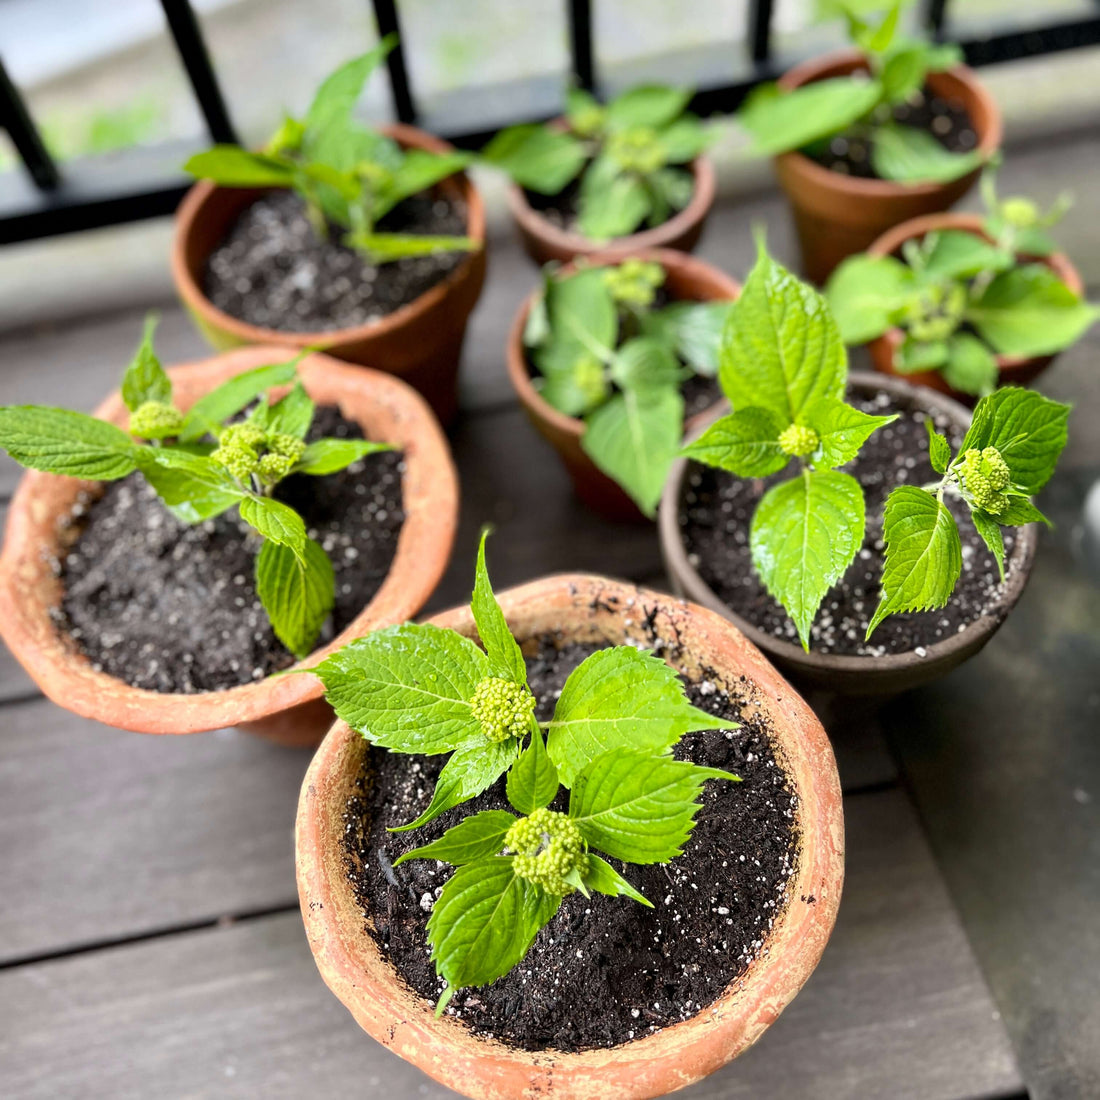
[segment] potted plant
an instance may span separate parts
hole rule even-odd
[[[842,808],[833,755],[818,721],[749,642],[720,616],[675,599],[598,577],[566,576],[534,582],[493,599],[481,553],[472,604],[419,626],[405,625],[359,640],[317,667],[341,720],[329,732],[304,779],[295,833],[300,902],[312,951],[325,982],[373,1037],[444,1084],[471,1097],[502,1099],[524,1095],[649,1098],[686,1085],[721,1067],[761,1036],[816,966],[835,919],[842,879]]]
[[[482,152],[482,160],[505,171],[513,182],[507,199],[527,253],[540,265],[552,260],[563,262],[613,247],[632,251],[657,247],[691,251],[698,241],[716,194],[714,168],[704,155],[714,132],[685,110],[693,94],[690,89],[646,85],[632,88],[602,106],[586,91],[574,88],[567,93],[565,115],[546,124],[522,124],[500,131]]]
[[[1058,352],[1076,342],[1100,314],[1100,310],[1082,299],[1082,282],[1076,270],[1045,232],[1069,204],[1063,199],[1044,215],[1031,200],[1016,196],[998,202],[991,173],[982,178],[988,209],[987,216],[946,213],[912,220],[885,233],[865,255],[848,257],[831,277],[825,292],[846,344],[870,343],[871,362],[882,373],[901,375],[971,403],[1003,383],[1026,385],[1052,363]]]
[[[1035,549],[1034,522],[1044,518],[1028,499],[1048,481],[1065,442],[1068,407],[1026,390],[1007,386],[979,402],[972,423],[965,409],[938,393],[877,375],[848,378],[844,345],[824,299],[779,266],[762,250],[732,315],[722,347],[720,381],[734,411],[714,419],[687,447],[670,474],[661,508],[661,545],[674,588],[728,616],[779,663],[805,681],[842,694],[887,694],[934,679],[981,648],[1007,615],[1026,582]]]
[[[47,697],[76,713],[116,727],[147,733],[188,733],[235,725],[289,744],[316,744],[332,716],[311,677],[279,675],[288,668],[310,667],[354,634],[413,615],[432,592],[447,563],[457,520],[457,480],[443,434],[424,401],[397,379],[313,354],[287,361],[281,347],[253,347],[165,371],[153,352],[150,329],[116,393],[92,415],[35,406],[0,408],[0,446],[30,471],[12,500],[0,568],[0,635]]]
[[[522,305],[510,332],[507,354],[508,374],[533,425],[557,450],[572,477],[578,496],[594,510],[612,519],[633,520],[654,514],[667,470],[681,443],[684,428],[720,398],[716,377],[718,339],[739,284],[714,267],[678,252],[661,249],[627,254],[600,254],[545,274],[543,285]]]
[[[457,407],[457,373],[466,322],[479,296],[485,273],[485,217],[480,197],[462,171],[471,158],[428,134],[402,124],[371,131],[351,117],[365,81],[397,41],[390,35],[375,49],[346,63],[322,84],[303,119],[286,118],[261,153],[222,144],[189,159],[185,169],[200,179],[178,209],[171,267],[179,295],[207,338],[218,349],[257,343],[300,349],[318,347],[341,359],[397,374],[425,395],[444,423],[452,419]]]
[[[957,46],[931,44],[896,37],[901,3],[896,3],[880,18],[843,0],[835,7],[845,15],[854,48],[797,65],[774,84],[762,86],[751,95],[737,116],[752,138],[752,152],[773,156],[778,179],[790,202],[801,247],[804,273],[815,283],[822,283],[843,258],[863,251],[889,227],[915,217],[949,208],[972,187],[982,166],[1000,148],[1002,121],[993,98],[962,61]]]

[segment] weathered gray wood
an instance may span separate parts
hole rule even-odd
[[[367,1038],[320,982],[296,912],[0,972],[0,1072],[9,1094],[25,1099],[170,1096],[211,1097],[389,1096],[394,1100],[451,1095]],[[848,880],[836,933],[817,972],[790,1008],[752,1052],[684,1095],[695,1099],[773,1096],[822,1100],[958,1100],[1009,1093],[1020,1086],[1008,1046],[951,905],[905,798],[897,791],[848,799]]]

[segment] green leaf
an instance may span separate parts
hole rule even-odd
[[[478,721],[471,714],[470,701],[480,680],[491,675],[490,660],[475,643],[457,633],[426,624],[406,624],[383,629],[352,642],[327,658],[313,670],[325,686],[326,698],[339,717],[378,746],[399,752],[433,754],[449,752],[471,743],[485,749],[488,745]]]
[[[184,170],[198,179],[209,179],[220,186],[240,188],[256,188],[265,187],[288,188],[294,185],[296,177],[296,169],[290,161],[264,154],[249,152],[233,145],[215,145],[212,149],[191,156],[184,165]]]
[[[257,556],[255,573],[257,592],[277,636],[287,648],[299,658],[307,656],[313,647],[319,632],[334,605],[334,574],[328,556],[318,543],[307,538],[302,554],[296,554],[291,548],[269,540],[264,541]]]
[[[583,661],[568,677],[548,728],[547,749],[563,784],[569,788],[582,768],[605,753],[637,748],[652,757],[671,748],[685,733],[700,730],[737,728],[737,724],[720,719],[689,704],[676,671],[659,659],[627,645],[598,650]]]
[[[999,271],[1014,264],[1013,257],[973,233],[948,229],[929,234],[924,241],[924,272],[926,276],[941,279],[970,279],[985,271]]]
[[[560,785],[558,773],[546,749],[540,731],[536,730],[532,734],[529,745],[521,754],[508,773],[506,788],[509,802],[520,814],[529,815],[535,810],[549,805],[557,794]]]
[[[84,414],[68,410],[41,406],[0,406],[0,445],[22,466],[66,476],[104,481],[122,478],[134,470],[140,448],[134,444],[126,432],[112,424]]]
[[[1021,526],[1033,522],[1041,522],[1048,526],[1052,526],[1051,521],[1024,496],[1010,496],[1008,505],[1004,511],[996,517],[996,521],[1003,526]]]
[[[448,810],[478,796],[494,784],[517,758],[518,742],[510,738],[502,742],[475,741],[460,747],[453,753],[441,771],[429,807],[413,821],[389,830],[397,833],[421,827]]]
[[[932,419],[929,417],[924,420],[929,440],[929,459],[934,471],[941,475],[945,474],[952,458],[952,452],[950,444],[945,436],[936,431]]]
[[[142,341],[122,380],[121,395],[127,408],[132,412],[146,402],[152,401],[169,404],[172,397],[172,385],[153,349],[153,336],[157,321],[156,316],[149,316],[146,321]]]
[[[916,277],[908,266],[892,256],[878,257],[860,254],[846,258],[830,278],[825,289],[825,296],[845,344],[852,345],[862,344],[880,336],[896,323],[897,315],[916,293]]]
[[[613,179],[605,187],[586,189],[581,197],[577,228],[582,235],[593,241],[607,241],[633,233],[650,212],[651,198],[644,185],[634,176],[621,175]]]
[[[693,94],[691,89],[654,85],[646,85],[633,88],[612,99],[606,108],[605,124],[608,130],[624,130],[639,127],[658,129],[669,125],[683,113]]]
[[[939,369],[947,363],[950,353],[949,345],[946,340],[927,341],[917,341],[908,335],[896,350],[894,356],[894,368],[902,374],[909,374]]]
[[[196,441],[206,434],[217,434],[219,427],[273,387],[292,382],[296,376],[298,365],[306,351],[290,360],[261,366],[234,376],[195,402],[186,414],[178,441],[183,443]]]
[[[318,89],[305,116],[306,133],[322,134],[331,127],[342,127],[346,125],[369,77],[397,44],[397,34],[388,34],[375,47],[343,64],[324,80]]]
[[[882,86],[875,80],[860,81],[847,76],[814,82],[785,93],[775,85],[762,85],[750,95],[738,114],[739,121],[752,137],[751,152],[755,155],[774,155],[799,149],[815,141],[837,134],[871,111],[882,98]]]
[[[686,446],[681,453],[707,465],[727,470],[739,477],[764,477],[783,469],[791,459],[781,448],[777,440],[783,427],[778,417],[770,410],[749,407],[721,418],[709,426],[698,439]]]
[[[641,320],[643,331],[668,340],[676,354],[699,374],[712,378],[718,373],[719,353],[723,331],[728,321],[733,301],[709,301],[705,302],[675,302],[661,309],[643,314]]]
[[[262,420],[268,432],[287,434],[299,439],[304,439],[312,422],[315,407],[300,381],[296,382],[293,388],[277,402],[267,408]]]
[[[374,263],[385,263],[404,258],[437,254],[441,252],[476,251],[480,249],[480,242],[473,238],[462,236],[424,235],[355,232],[345,235],[344,243],[366,255]]]
[[[1039,264],[1029,264],[1000,273],[968,308],[967,317],[981,336],[999,353],[1012,356],[1029,357],[1051,354],[1075,343],[1100,316],[1100,309],[1082,300],[1047,267]]]
[[[773,260],[762,247],[739,299],[732,305],[721,353],[720,382],[734,409],[753,406],[769,409],[777,414],[785,427],[796,420],[804,407],[825,396],[843,398],[847,374],[846,349],[824,298]]]
[[[181,521],[191,525],[213,518],[244,499],[245,493],[225,468],[206,457],[175,448],[140,448],[136,456],[139,469],[170,511]]]
[[[610,364],[610,377],[624,391],[663,389],[677,386],[680,378],[681,369],[668,345],[659,339],[647,335],[629,339],[619,348]]]
[[[437,971],[447,981],[451,991],[464,987],[489,984],[505,974],[523,959],[539,930],[557,911],[561,899],[551,899],[538,888],[514,874],[511,857],[495,856],[461,866],[446,883],[427,923],[428,937]]]
[[[506,172],[517,184],[529,190],[548,195],[556,195],[581,172],[587,158],[585,146],[571,135],[537,124],[522,124],[500,131],[480,154],[482,159]]]
[[[587,843],[610,856],[634,864],[666,863],[680,854],[691,833],[703,784],[707,779],[739,780],[730,773],[631,748],[619,748],[590,761],[575,777],[568,811]]]
[[[880,428],[898,419],[898,415],[875,416],[864,412],[832,397],[825,397],[803,410],[801,423],[817,432],[820,438],[819,448],[812,457],[813,467],[819,470],[837,467],[853,460],[867,439]]]
[[[547,289],[547,307],[552,333],[551,346],[557,354],[566,353],[573,356],[585,350],[601,359],[609,355],[617,342],[618,320],[615,305],[605,281],[606,268],[588,268],[566,277],[553,279]],[[536,356],[536,364],[542,369],[541,356]]]
[[[1000,582],[1004,582],[1004,550],[1003,537],[997,520],[980,510],[971,509],[971,518],[978,533],[996,560],[999,572]]]
[[[660,131],[657,138],[663,150],[666,163],[673,164],[686,164],[705,152],[717,136],[713,128],[706,125],[694,115],[685,114]]]
[[[1038,492],[1050,479],[1067,439],[1066,423],[1071,406],[1049,400],[1035,391],[1013,387],[1004,387],[981,400],[976,407],[972,421],[960,449],[960,454],[971,448],[995,447],[1009,466],[1014,484],[1022,493],[1029,496]]]
[[[392,444],[360,439],[324,438],[310,442],[291,472],[319,477],[340,471],[353,463],[373,454],[393,450]]]
[[[936,609],[946,604],[957,582],[962,567],[961,544],[954,517],[944,504],[929,492],[914,486],[903,485],[893,489],[887,500],[884,517],[885,558],[882,579],[882,597],[868,627],[867,639],[886,617],[899,612]]]
[[[961,332],[954,335],[948,345],[947,361],[940,367],[945,381],[956,390],[978,396],[990,393],[995,389],[999,378],[999,370],[995,357],[981,340],[969,333]]]
[[[486,810],[470,816],[448,830],[438,840],[405,853],[393,862],[394,869],[410,859],[433,859],[459,867],[499,853],[503,847],[505,835],[516,819],[512,814],[502,810]]]
[[[984,154],[977,150],[964,153],[952,153],[928,131],[895,123],[888,123],[875,128],[872,139],[871,161],[874,171],[881,179],[910,184],[929,182],[945,183],[957,179],[979,167],[984,162]]]
[[[890,104],[898,104],[904,102],[915,92],[922,88],[927,74],[927,51],[922,44],[916,44],[908,48],[892,51],[883,64],[881,76],[884,97]]]
[[[583,876],[583,884],[587,890],[614,897],[625,896],[645,906],[653,908],[652,904],[631,884],[610,865],[594,853],[588,853],[588,864]]]
[[[527,681],[526,664],[520,647],[513,636],[493,591],[487,571],[485,549],[489,531],[486,527],[482,532],[479,544],[475,573],[475,583],[471,601],[471,608],[479,636],[495,672],[519,684],[526,685]]]
[[[455,151],[443,154],[417,149],[405,150],[400,166],[391,174],[383,187],[375,195],[373,214],[375,220],[380,219],[402,200],[428,190],[443,180],[465,169],[473,159],[473,155],[467,152]]]
[[[616,395],[589,415],[581,442],[582,448],[596,466],[620,485],[647,516],[653,516],[662,493],[665,479],[682,442],[684,405],[679,390],[671,388],[646,392],[630,391]]]
[[[253,495],[243,497],[240,504],[241,518],[268,540],[287,547],[297,554],[304,555],[304,545],[308,541],[304,521],[293,508],[272,498]]]
[[[865,517],[863,494],[858,482],[848,474],[835,471],[811,471],[805,468],[801,476],[772,487],[761,500],[752,519],[750,542],[752,560],[767,590],[782,604],[794,622],[804,649],[809,650],[810,629],[824,596],[849,566],[863,541]]]

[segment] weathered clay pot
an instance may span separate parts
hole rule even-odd
[[[606,242],[596,242],[580,234],[556,226],[531,205],[523,189],[515,183],[508,188],[508,205],[520,235],[523,246],[528,255],[540,265],[552,260],[565,263],[577,257],[610,250],[634,252],[641,249],[664,248],[687,252],[693,251],[702,234],[706,219],[715,200],[716,178],[712,162],[705,156],[699,156],[687,166],[694,177],[694,189],[689,204],[659,226]]]
[[[530,420],[537,430],[557,451],[572,478],[577,496],[585,505],[606,518],[617,521],[642,522],[647,519],[621,487],[596,467],[580,445],[585,423],[579,418],[566,416],[548,403],[535,387],[528,367],[523,335],[529,311],[537,295],[537,290],[521,305],[509,334],[506,360],[509,377]],[[735,299],[740,295],[740,284],[715,267],[682,253],[667,249],[629,250],[614,249],[587,257],[586,261],[594,265],[618,263],[627,258],[637,258],[660,263],[668,273],[665,287],[672,299],[705,301]],[[578,266],[572,263],[562,270],[571,273]],[[699,417],[687,421],[689,431]]]
[[[927,646],[923,657],[914,652],[871,657],[806,652],[799,646],[762,630],[727,607],[689,561],[679,524],[679,506],[690,460],[677,459],[669,475],[659,511],[659,526],[662,555],[674,591],[727,617],[761,649],[802,689],[819,689],[832,694],[848,696],[889,696],[934,681],[981,650],[1003,623],[1024,589],[1033,564],[1037,540],[1035,525],[1016,528],[1016,542],[1005,563],[1006,579],[999,602],[961,633]],[[901,404],[945,415],[964,431],[970,420],[969,411],[944,395],[903,381],[874,374],[853,372],[849,377],[849,390],[866,396],[885,391]],[[729,411],[727,406],[708,415],[707,423]]]
[[[788,907],[779,915],[760,955],[720,999],[694,1017],[651,1036],[612,1048],[579,1053],[531,1052],[473,1034],[456,1017],[433,1018],[433,1006],[407,988],[364,927],[365,920],[346,875],[343,847],[345,806],[357,778],[367,742],[342,722],[332,726],[303,782],[296,827],[296,858],[300,901],[309,941],[322,977],[363,1028],[381,1043],[447,1086],[477,1100],[512,1100],[533,1096],[574,1100],[640,1100],[684,1087],[723,1066],[757,1040],[791,1000],[816,966],[834,923],[843,877],[843,818],[839,783],[829,743],[817,718],[748,640],[720,616],[673,598],[596,576],[568,575],[541,580],[503,593],[500,599],[509,624],[523,645],[549,634],[568,640],[619,642],[647,637],[643,624],[652,621],[655,635],[677,645],[675,664],[689,675],[703,670],[738,695],[748,694],[770,722],[777,752],[797,791],[799,852]],[[472,637],[475,630],[467,607],[431,620]]]
[[[93,667],[69,637],[58,630],[49,613],[61,600],[61,585],[49,563],[63,553],[58,525],[81,493],[97,487],[95,483],[31,470],[24,476],[11,503],[0,567],[0,636],[46,696],[72,712],[118,728],[150,734],[183,734],[235,726],[288,745],[316,745],[333,719],[319,683],[312,676],[276,675],[248,685],[197,694],[162,693],[133,687]],[[341,634],[294,667],[308,668],[356,636],[412,617],[430,596],[447,564],[457,523],[458,482],[445,437],[425,401],[397,378],[314,354],[301,361],[299,375],[308,393],[317,403],[338,405],[344,415],[357,421],[369,438],[391,442],[404,453],[403,503],[406,514],[391,571],[372,600]],[[287,358],[285,347],[250,347],[171,369],[175,401],[183,410],[223,381],[243,371]],[[117,391],[95,411],[100,418],[125,425],[125,408]]]
[[[867,251],[872,255],[885,256],[898,253],[906,240],[922,238],[930,232],[952,229],[969,232],[990,241],[983,229],[983,218],[977,214],[941,213],[913,219],[891,229],[878,238]],[[952,389],[938,370],[904,374],[894,368],[894,357],[905,336],[900,329],[892,329],[869,343],[868,348],[875,369],[883,373],[903,377],[913,383],[930,387],[948,395],[964,404],[973,405],[976,401],[975,396]],[[1001,355],[996,356],[1001,385],[1028,385],[1058,357],[1054,354],[1029,358]],[[1065,254],[1055,253],[1046,257],[1021,256],[1022,260],[1045,263],[1075,294],[1082,295],[1084,288],[1079,274]]]
[[[806,276],[816,283],[822,283],[845,257],[864,251],[885,229],[921,215],[945,210],[964,196],[978,178],[980,168],[949,183],[902,184],[884,180],[855,178],[828,170],[797,151],[775,157],[775,167],[779,182],[791,203]],[[1003,132],[1000,112],[994,99],[969,68],[960,65],[948,71],[928,75],[927,86],[939,96],[963,103],[979,138],[978,148],[989,157],[999,148]],[[868,68],[860,52],[847,49],[798,65],[780,78],[779,85],[788,90],[823,79],[845,75]]]
[[[457,410],[457,376],[467,321],[480,295],[486,271],[485,214],[480,195],[465,174],[459,173],[438,185],[446,194],[463,202],[467,211],[467,235],[482,243],[447,278],[409,304],[378,320],[352,328],[304,333],[257,327],[222,312],[209,301],[202,288],[203,272],[210,253],[221,243],[235,219],[263,190],[218,187],[209,181],[200,181],[191,188],[178,208],[171,258],[172,272],[177,291],[204,336],[218,351],[249,344],[277,345],[295,350],[317,346],[337,358],[397,375],[425,396],[443,423],[450,423]],[[380,129],[404,146],[438,153],[454,151],[450,145],[413,127],[397,124]]]

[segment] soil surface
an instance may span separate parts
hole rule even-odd
[[[295,657],[276,639],[254,588],[254,563],[261,541],[238,517],[236,509],[193,527],[176,520],[138,473],[106,485],[103,495],[78,502],[68,520],[75,542],[58,567],[64,589],[61,607],[54,612],[62,629],[68,631],[95,667],[134,686],[161,692],[193,693],[223,689],[255,681],[295,663]],[[300,511],[311,537],[319,540],[334,564],[336,605],[317,642],[320,646],[342,631],[373,597],[390,569],[404,517],[402,499],[403,458],[398,452],[382,452],[355,463],[338,473],[322,477],[292,476],[276,486],[275,496]],[[364,438],[360,427],[331,407],[320,407],[308,437]]]
[[[955,153],[969,152],[977,147],[978,137],[966,108],[960,101],[945,99],[935,95],[926,88],[913,94],[908,101],[894,107],[892,114],[896,122],[929,132],[948,150]],[[853,130],[803,150],[806,155],[829,170],[861,178],[873,179],[878,177],[871,164],[872,142],[865,136]]]
[[[204,293],[216,308],[249,324],[281,331],[318,332],[358,326],[381,318],[418,298],[453,272],[465,260],[466,252],[445,252],[374,265],[366,261],[360,253],[340,243],[344,229],[331,225],[329,239],[321,239],[307,216],[302,198],[291,190],[276,190],[263,195],[241,212],[222,243],[209,256],[203,280]],[[467,229],[465,205],[441,194],[422,194],[403,201],[378,222],[378,232],[430,235],[464,235]]]
[[[947,606],[939,611],[894,614],[879,625],[868,644],[862,639],[878,601],[883,548],[882,514],[888,492],[900,484],[922,485],[939,480],[928,460],[928,446],[924,410],[899,409],[886,393],[866,398],[849,395],[848,402],[876,416],[901,411],[901,419],[873,433],[854,462],[842,467],[863,485],[867,515],[867,535],[849,570],[825,597],[811,631],[811,649],[816,652],[868,656],[917,651],[963,631],[998,601],[1002,590],[995,561],[979,537],[962,500],[949,496],[944,500],[956,518],[961,536],[963,565],[960,580]],[[691,462],[682,492],[679,521],[690,563],[725,604],[760,629],[797,645],[797,630],[784,609],[766,591],[751,562],[749,547],[750,520],[761,497],[772,485],[790,476],[793,467],[764,479],[740,479],[726,472]],[[936,428],[957,448],[963,435],[935,415]],[[1009,559],[1016,540],[1012,529],[1004,529],[1006,576],[1011,574]]]
[[[523,963],[492,985],[457,992],[448,1009],[476,1030],[531,1050],[550,1048],[567,1051],[614,1046],[693,1016],[718,998],[760,952],[769,929],[787,902],[787,881],[796,871],[794,816],[797,803],[755,708],[746,707],[708,679],[686,685],[691,702],[715,715],[744,722],[739,730],[689,733],[675,750],[679,758],[730,770],[741,777],[741,783],[711,781],[705,785],[696,828],[682,855],[666,866],[639,867],[611,861],[656,907],[650,910],[626,898],[572,894],[538,936]],[[425,928],[433,905],[453,868],[432,860],[413,860],[394,870],[391,865],[403,852],[433,840],[472,811],[507,807],[503,780],[479,797],[411,833],[386,833],[386,827],[409,821],[427,807],[444,757],[404,756],[370,748],[357,793],[347,804],[345,844],[350,878],[363,910],[372,917],[366,928],[409,985],[423,997],[436,1001],[443,987],[430,961]],[[539,720],[548,720],[568,673],[600,646],[569,644],[560,649],[545,638],[536,657],[528,659],[530,685],[537,698]],[[554,809],[566,808],[561,795]]]

